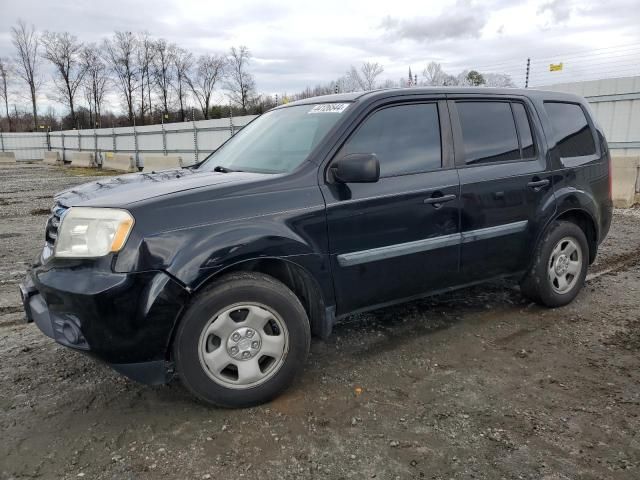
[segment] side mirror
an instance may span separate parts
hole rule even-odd
[[[379,161],[376,155],[372,153],[363,154],[359,153],[354,153],[345,156],[334,162],[331,168],[332,173],[335,180],[340,183],[374,183],[378,181],[380,176],[380,168]]]

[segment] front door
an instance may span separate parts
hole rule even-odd
[[[449,102],[455,139],[456,162],[458,166],[461,185],[461,272],[468,282],[520,271],[526,268],[532,258],[536,232],[539,232],[545,221],[541,213],[548,202],[554,202],[551,174],[546,171],[546,160],[541,145],[538,124],[532,121],[531,108],[524,100],[490,99],[479,100],[461,98]]]
[[[339,315],[368,307],[418,295],[430,290],[444,288],[457,282],[460,233],[459,224],[459,180],[452,161],[451,134],[446,102],[426,99],[422,102],[387,105],[371,112],[350,136],[334,158],[354,153],[374,153],[380,161],[380,180],[376,183],[338,184],[328,179],[322,188],[326,203],[332,268]]]

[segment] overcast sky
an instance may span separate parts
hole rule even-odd
[[[525,1],[489,0],[478,2],[467,0],[440,1],[368,0],[275,1],[265,2],[170,0],[136,1],[114,0],[92,1],[70,0],[41,1],[27,0],[0,0],[0,56],[12,56],[10,28],[20,17],[40,30],[69,31],[85,42],[98,42],[116,30],[145,31],[179,44],[197,54],[207,52],[225,52],[233,45],[247,45],[253,56],[251,71],[256,79],[258,90],[265,93],[292,92],[337,78],[351,65],[374,60],[384,65],[383,79],[406,77],[408,66],[419,75],[429,61],[439,61],[449,73],[472,69],[510,73],[518,84],[523,81],[527,56],[532,58],[532,83],[540,85],[593,76],[640,74],[640,6],[637,0],[535,0]],[[552,61],[566,64],[563,72],[549,74],[547,65]]]

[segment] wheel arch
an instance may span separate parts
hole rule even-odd
[[[579,208],[569,208],[562,211],[558,211],[555,215],[551,217],[539,234],[535,244],[537,249],[544,236],[544,234],[554,221],[567,221],[576,224],[584,233],[587,239],[589,250],[589,264],[592,264],[596,257],[598,248],[598,237],[597,224],[593,216],[587,209]]]
[[[226,274],[238,272],[253,272],[262,273],[270,276],[281,282],[291,290],[300,301],[306,312],[309,319],[312,335],[325,339],[330,335],[335,319],[335,308],[332,304],[332,300],[326,292],[324,292],[318,280],[303,266],[289,259],[278,257],[261,257],[236,262],[218,270],[202,280],[190,291],[193,297]],[[171,339],[168,350],[170,353],[177,330],[186,310],[185,309],[173,328]]]
[[[571,209],[562,213],[555,218],[556,221],[569,221],[579,226],[586,236],[589,248],[589,264],[593,263],[597,254],[598,244],[598,234],[595,220],[590,213],[583,209]]]

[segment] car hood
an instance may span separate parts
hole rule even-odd
[[[65,207],[78,206],[122,207],[153,198],[193,189],[217,187],[230,184],[237,184],[248,183],[273,176],[268,174],[241,172],[232,172],[226,173],[206,171],[195,169],[174,169],[151,173],[137,173],[105,178],[73,187],[58,193],[55,197],[55,201]]]

